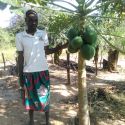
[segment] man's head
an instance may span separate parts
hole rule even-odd
[[[33,32],[35,32],[38,24],[38,17],[37,13],[33,10],[29,10],[27,11],[25,17],[26,15],[25,20],[26,24],[28,28],[28,31]]]

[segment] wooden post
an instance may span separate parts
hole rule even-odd
[[[94,60],[96,72],[96,77],[98,74],[98,57],[99,49],[99,45],[97,45],[96,49],[95,47],[96,52],[95,53]]]
[[[2,57],[4,65],[4,72],[5,70],[5,66],[6,68],[5,61],[4,54],[2,52]]]
[[[67,56],[67,74],[68,84],[70,85],[71,84],[70,81],[70,54],[67,50],[66,52]]]
[[[88,104],[87,90],[86,79],[86,71],[85,58],[84,60],[80,53],[79,51],[78,64],[78,94],[79,110],[78,114],[79,116],[79,125],[90,125],[89,113]]]

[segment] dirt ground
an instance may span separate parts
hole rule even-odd
[[[51,63],[51,57],[49,57],[48,60],[49,68],[50,72],[51,88],[51,100],[50,117],[50,121],[52,125],[75,125],[74,120],[75,122],[75,118],[77,115],[78,106],[77,97],[77,91],[78,93],[77,86],[77,72],[72,70],[71,71],[71,85],[67,85],[67,72],[65,68],[63,67],[58,66]],[[17,77],[9,74],[7,71],[2,71],[2,67],[1,69],[0,78],[0,125],[27,125],[28,121],[28,112],[24,110],[24,108],[22,105],[19,94],[17,82]],[[94,88],[97,87],[103,87],[105,88],[111,85],[107,83],[113,83],[111,82],[117,83],[121,82],[124,83],[125,81],[125,74],[121,69],[121,73],[111,73],[104,71],[99,71],[99,73],[97,77],[95,77],[95,75],[91,73],[87,73],[87,79],[88,89]],[[118,117],[111,118],[111,117],[113,113],[112,112],[108,112],[109,111],[107,108],[107,112],[97,112],[99,113],[94,112],[99,118],[92,114],[91,112],[91,125],[125,125],[125,117],[121,117],[123,116],[121,115]],[[35,112],[35,125],[45,125],[45,118],[44,113],[39,112]],[[99,107],[104,107],[102,103],[98,101],[98,104],[96,103]],[[93,63],[91,62],[87,62],[88,65],[93,65]],[[108,114],[111,114],[107,117],[108,116],[104,116]],[[102,118],[99,117],[102,116]]]

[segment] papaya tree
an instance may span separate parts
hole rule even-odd
[[[78,86],[79,96],[78,94],[79,100],[79,125],[88,125],[90,124],[89,119],[88,107],[87,92],[86,79],[85,62],[85,57],[84,59],[80,52],[79,50],[78,54],[79,52],[78,65]],[[93,2],[93,0],[91,1],[86,2],[85,0],[76,0],[78,4],[79,5],[74,7],[74,4],[73,7],[76,8],[76,11],[72,11],[63,7],[62,8],[68,12],[73,13],[74,15],[73,25],[75,24],[74,28],[75,27],[77,27],[80,32],[84,28],[87,23],[91,24],[97,32],[100,36],[100,34],[99,30],[95,27],[94,27],[93,22],[90,22],[92,21],[87,19],[89,18],[87,18],[91,12],[95,11],[93,10],[98,10],[104,6],[108,5],[109,6],[114,2],[114,7],[116,7],[116,11],[119,13],[120,13],[118,8],[116,6],[118,1],[102,1],[104,3],[100,5],[97,5],[95,8],[91,9],[89,7]],[[110,42],[104,35],[101,35],[102,38],[112,47],[118,50],[120,50],[120,52],[125,52],[121,50],[111,43]],[[121,5],[120,2],[119,5]],[[74,19],[76,18],[77,20]]]
[[[79,119],[79,124],[82,125],[88,125],[90,124],[89,115],[88,104],[87,93],[86,78],[85,61],[84,54],[80,50],[79,48],[78,55],[79,55],[78,60],[78,91],[79,95],[78,93],[79,101],[79,113],[78,111]],[[74,26],[72,27],[76,28],[79,33],[78,32],[79,37],[85,34],[83,34],[84,30],[84,27],[86,23],[85,17],[90,11],[86,9],[85,4],[85,0],[84,2],[82,1],[77,1],[78,5],[76,7],[75,5],[68,3],[72,6],[77,10],[72,11],[74,10],[67,9],[64,7],[63,6],[63,10],[67,11],[67,13],[73,17],[72,20],[72,25],[71,25],[67,28]],[[54,5],[56,4],[52,2],[54,1],[50,1],[50,4]],[[87,46],[89,48],[90,48],[88,44]],[[88,3],[86,4],[91,4],[89,3]],[[84,50],[83,48],[82,50]]]

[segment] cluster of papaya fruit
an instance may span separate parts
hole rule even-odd
[[[72,27],[68,32],[67,36],[69,40],[68,49],[69,52],[71,53],[75,53],[79,51],[80,51],[81,54],[84,59],[89,60],[95,55],[95,49],[97,42],[96,44],[97,39],[97,35],[95,31],[91,28],[88,26],[86,26],[82,32],[77,30],[77,29]]]

